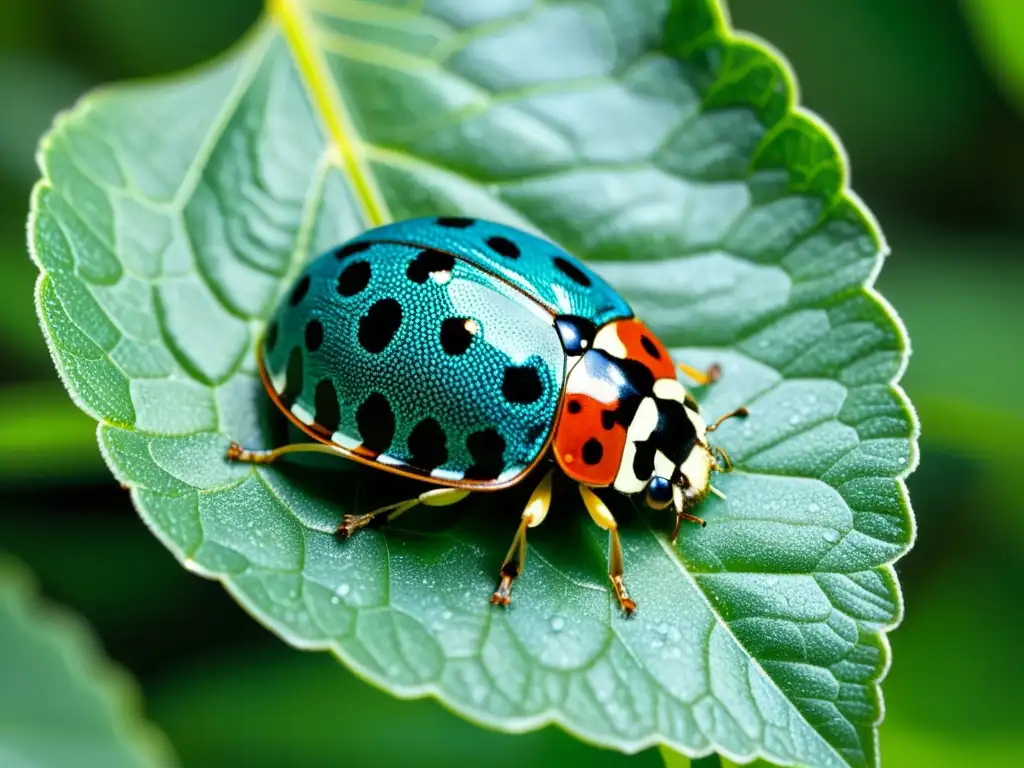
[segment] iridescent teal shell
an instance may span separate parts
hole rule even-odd
[[[566,375],[566,355],[553,320],[562,313],[586,317],[597,325],[632,313],[627,304],[595,273],[556,245],[520,231],[482,220],[432,218],[401,222],[370,230],[313,260],[302,272],[271,318],[261,345],[262,372],[276,402],[318,439],[336,444],[357,459],[376,462],[381,468],[421,477],[439,485],[500,486],[511,484],[541,458],[549,442]]]
[[[389,241],[415,244],[448,252],[508,281],[549,309],[553,314],[583,316],[599,326],[611,320],[632,315],[631,308],[606,281],[579,260],[551,242],[518,229],[481,219],[442,217],[405,220],[375,228],[356,237],[352,242]]]

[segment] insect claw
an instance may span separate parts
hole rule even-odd
[[[344,515],[342,524],[337,528],[336,535],[340,538],[349,538],[354,535],[357,531],[370,523],[376,515],[372,513],[360,515]]]
[[[495,592],[491,595],[490,602],[495,605],[508,606],[511,600],[511,589],[515,576],[509,573],[502,571],[499,584]]]

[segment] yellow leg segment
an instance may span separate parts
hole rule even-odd
[[[321,443],[299,443],[286,445],[270,450],[246,450],[236,443],[232,442],[226,454],[226,458],[230,461],[258,464],[271,464],[285,454],[294,453],[318,453],[336,456],[351,460],[351,455],[335,446]]]
[[[360,515],[345,515],[342,523],[337,530],[336,535],[346,538],[351,536],[358,530],[366,526],[378,516],[387,513],[386,522],[390,522],[408,510],[418,505],[434,507],[446,506],[457,503],[467,497],[472,491],[455,488],[438,488],[425,492],[414,498],[382,507],[368,513]]]
[[[509,605],[511,598],[511,591],[513,583],[524,567],[526,555],[526,532],[528,528],[535,527],[545,519],[550,507],[554,470],[550,470],[534,490],[524,509],[518,529],[501,568],[498,586],[490,599],[494,605]]]
[[[588,487],[580,484],[579,491],[586,507],[594,522],[601,528],[609,531],[609,576],[611,580],[620,605],[628,616],[636,610],[636,604],[628,594],[623,581],[624,564],[620,540],[615,519],[605,503]]]
[[[683,363],[677,363],[677,367],[699,385],[703,386],[711,383],[717,380],[721,374],[721,366],[717,363],[710,365],[706,371],[701,371]]]

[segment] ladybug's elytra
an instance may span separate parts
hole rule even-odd
[[[402,221],[368,230],[309,263],[271,317],[258,350],[259,372],[272,402],[315,442],[287,445],[268,451],[248,451],[233,443],[227,454],[233,460],[267,464],[290,452],[317,450],[439,486],[415,497],[362,515],[346,515],[337,533],[348,537],[382,513],[390,520],[416,505],[445,506],[472,494],[517,485],[541,464],[549,465],[527,504],[491,601],[506,606],[525,557],[527,529],[543,522],[549,508],[555,466],[575,482],[593,521],[610,532],[609,575],[622,608],[629,614],[636,608],[624,585],[622,556],[615,518],[594,489],[610,488],[630,496],[642,493],[652,509],[675,508],[674,542],[682,520],[704,523],[687,512],[711,493],[710,472],[731,469],[727,455],[707,442],[707,435],[728,417],[747,414],[743,407],[706,426],[697,403],[676,376],[677,366],[701,385],[717,379],[717,365],[704,372],[673,362],[667,349],[600,276],[557,245],[520,230],[478,218],[434,217]]]

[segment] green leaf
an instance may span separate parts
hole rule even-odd
[[[907,361],[906,334],[872,285],[886,249],[866,209],[846,188],[845,158],[822,124],[794,106],[791,77],[775,52],[729,31],[718,8],[705,0],[570,2],[436,0],[420,11],[393,0],[279,0],[246,39],[226,56],[188,77],[102,90],[59,119],[41,147],[44,178],[35,191],[29,238],[41,271],[37,292],[41,322],[63,380],[77,403],[100,422],[101,451],[149,526],[186,567],[222,583],[256,618],[293,646],[330,650],[356,673],[400,697],[434,696],[474,723],[515,733],[555,722],[586,741],[629,752],[660,744],[694,757],[717,751],[739,760],[762,755],[778,763],[857,766],[877,764],[882,678],[890,661],[885,633],[901,619],[901,598],[891,564],[910,547],[914,530],[903,479],[916,463],[916,419],[897,382]],[[439,510],[411,512],[391,527],[338,542],[332,535],[343,514],[406,497],[423,487],[335,461],[253,468],[223,461],[230,439],[254,448],[284,439],[261,397],[252,349],[263,322],[305,260],[378,221],[457,211],[537,230],[588,260],[613,282],[670,347],[690,366],[721,362],[725,376],[697,395],[710,415],[748,403],[753,415],[716,432],[739,469],[717,481],[729,500],[709,499],[700,509],[709,522],[668,543],[671,519],[618,502],[629,587],[641,607],[632,620],[622,617],[606,578],[607,537],[590,523],[572,487],[558,487],[548,522],[530,533],[531,558],[508,611],[487,602],[529,487]]]
[[[16,767],[63,765],[104,768],[171,766],[176,763],[162,734],[139,716],[136,688],[126,674],[103,657],[90,631],[75,615],[41,602],[27,569],[9,557],[0,553],[0,743],[0,764]]]
[[[326,654],[297,654],[283,646],[254,649],[237,647],[175,669],[152,686],[149,700],[154,719],[166,730],[185,765],[344,766],[422,766],[485,765],[495,768],[519,768],[523,766],[586,765],[593,768],[657,768],[662,761],[654,748],[640,755],[627,755],[582,744],[554,726],[516,736],[477,729],[430,700],[398,701],[348,674]],[[358,728],[339,727],[340,719],[350,712],[358,717]]]
[[[1021,36],[1024,31],[1024,7],[1016,0],[968,0],[961,3],[964,15],[973,34],[984,59],[1007,96],[1013,100],[1019,108],[1024,108],[1024,50],[1020,44]]]

